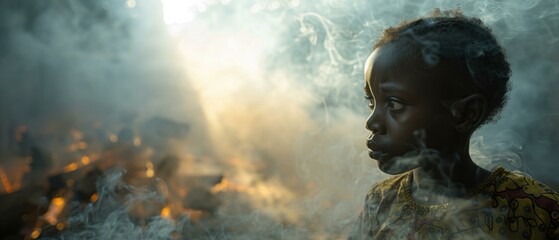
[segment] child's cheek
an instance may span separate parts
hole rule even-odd
[[[419,146],[425,146],[425,140],[427,137],[428,127],[430,124],[429,117],[421,112],[415,111],[410,110],[402,113],[394,117],[392,127],[392,136],[394,143],[401,146],[400,149],[417,150]],[[421,133],[418,137],[418,132]]]
[[[411,107],[407,107],[405,111],[398,113],[389,113],[390,116],[395,123],[399,125],[400,128],[421,128],[425,125],[426,119],[426,118],[425,114],[422,114],[421,109],[419,109]]]

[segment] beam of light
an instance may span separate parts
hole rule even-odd
[[[190,22],[196,20],[196,15],[198,11],[203,12],[206,8],[204,1],[196,0],[162,0],[163,8],[163,12],[164,22],[169,25],[176,24],[182,24]]]

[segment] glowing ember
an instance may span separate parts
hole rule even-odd
[[[56,225],[56,229],[60,231],[64,229],[65,226],[64,223],[57,223]]]
[[[165,206],[167,207],[162,208],[160,214],[161,217],[164,218],[169,218],[167,219],[171,218],[171,210],[169,206]]]
[[[250,194],[254,194],[254,189],[253,189],[248,186],[236,183],[234,183],[225,179],[223,179],[220,183],[211,188],[211,192],[214,193],[222,192],[226,191],[245,192]]]
[[[43,215],[43,219],[52,225],[56,224],[58,220],[58,217],[64,208],[65,204],[65,199],[61,197],[56,197],[51,200],[48,211]]]
[[[71,152],[75,152],[79,150],[83,150],[87,148],[87,143],[80,141],[81,142],[74,143],[69,145],[67,149],[67,151]]]
[[[148,161],[147,163],[146,161],[146,176],[150,178],[154,176],[154,167],[152,162]]]
[[[76,163],[71,163],[67,165],[66,165],[63,170],[63,171],[67,173],[67,172],[76,171],[74,170],[78,169],[78,164]]]
[[[37,228],[35,229],[34,229],[30,235],[31,239],[36,239],[40,236],[41,232],[41,229]]]
[[[95,193],[91,195],[90,198],[90,202],[92,202],[92,203],[97,201],[99,197],[98,193]]]
[[[9,193],[13,192],[14,189],[13,189],[12,185],[7,177],[6,172],[5,174],[4,168],[0,167],[0,181],[1,181],[4,188],[5,192]]]
[[[83,156],[81,159],[82,164],[86,165],[90,163],[90,158],[87,156]]]

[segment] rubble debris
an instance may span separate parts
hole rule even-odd
[[[72,129],[67,133],[69,137],[62,137],[65,147],[53,149],[63,151],[54,153],[34,144],[29,129],[21,130],[16,139],[21,143],[15,157],[19,158],[29,166],[29,173],[22,172],[21,188],[14,188],[14,184],[3,184],[10,189],[0,194],[0,204],[11,207],[0,210],[0,238],[33,239],[44,237],[54,237],[72,229],[78,229],[86,224],[69,220],[73,212],[79,212],[93,204],[107,204],[98,202],[105,196],[99,195],[99,181],[115,168],[124,169],[121,181],[113,190],[112,204],[117,207],[126,206],[129,219],[139,227],[146,225],[156,216],[172,221],[193,223],[203,218],[212,216],[221,204],[219,197],[212,189],[224,179],[222,174],[191,176],[181,176],[177,171],[183,161],[181,157],[170,152],[164,153],[170,149],[148,145],[130,128],[124,128],[111,139],[112,135],[95,133],[96,136],[105,136],[104,142],[88,137],[88,131]],[[151,120],[148,124],[165,137],[180,137],[188,132],[188,126],[159,118]],[[165,156],[160,159],[154,159],[154,151],[161,151],[156,155]],[[65,162],[65,165],[55,165],[54,162]],[[102,142],[104,147],[95,146]]]

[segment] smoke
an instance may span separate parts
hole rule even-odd
[[[126,184],[123,179],[126,170],[118,169],[111,170],[97,183],[97,187],[99,198],[95,203],[91,203],[82,210],[76,211],[73,216],[69,218],[68,223],[70,227],[61,234],[60,239],[122,239],[126,238],[143,239],[168,239],[185,224],[176,225],[168,219],[163,218],[159,216],[159,212],[150,212],[150,206],[155,205],[163,205],[165,193],[161,184],[154,181],[152,187],[139,189]],[[148,222],[141,226],[137,221],[148,218]],[[138,205],[141,205],[142,210],[138,211]],[[185,219],[179,219],[179,222]]]
[[[0,110],[1,156],[14,156],[9,135],[18,125],[26,125],[40,146],[53,153],[62,152],[68,141],[65,136],[71,129],[81,129],[88,135],[95,133],[105,138],[128,127],[148,141],[166,145],[167,141],[145,127],[153,118],[165,118],[188,126],[188,137],[169,142],[168,148],[182,156],[192,155],[195,161],[182,165],[181,174],[223,173],[229,181],[247,187],[244,191],[220,194],[225,201],[212,221],[197,225],[170,223],[158,218],[147,226],[161,230],[161,236],[173,232],[183,236],[213,239],[286,238],[341,238],[347,235],[362,205],[365,193],[372,184],[388,177],[380,172],[365,151],[367,105],[363,101],[363,63],[382,30],[403,20],[426,15],[435,8],[448,9],[459,7],[465,15],[479,17],[492,29],[505,49],[512,67],[512,90],[500,120],[479,130],[472,139],[472,153],[479,164],[488,168],[499,165],[526,171],[543,181],[549,177],[529,166],[546,165],[553,159],[552,144],[529,144],[549,127],[555,129],[555,119],[545,125],[532,123],[559,110],[555,100],[559,33],[559,3],[551,0],[531,1],[478,1],[455,3],[447,1],[323,0],[317,1],[279,0],[121,1],[2,1],[0,11]],[[95,231],[147,238],[145,229],[138,229],[130,220],[122,221],[126,208],[108,208],[100,216],[110,216],[111,222],[89,222]],[[550,154],[523,160],[525,148]],[[65,166],[71,160],[61,157],[52,159],[54,166]],[[557,182],[547,180],[547,184],[557,186]],[[99,188],[113,186],[108,182]]]
[[[123,2],[99,1],[85,3],[72,1],[36,3],[32,2],[4,1],[2,29],[3,33],[2,74],[2,116],[3,130],[19,125],[27,125],[37,139],[67,132],[71,129],[89,130],[99,128],[115,134],[125,126],[135,128],[155,116],[160,116],[180,122],[188,122],[201,140],[205,128],[204,118],[197,102],[196,94],[189,84],[183,69],[174,64],[181,57],[175,51],[165,29],[160,12],[143,13],[139,5],[137,9],[129,9]],[[50,138],[44,143],[48,148],[59,147]],[[156,1],[141,5],[147,9],[159,5]]]

